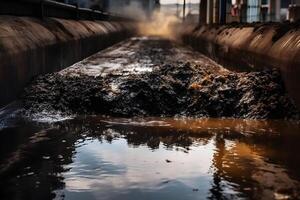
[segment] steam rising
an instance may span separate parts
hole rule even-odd
[[[126,7],[124,4],[120,3],[113,4],[110,8],[109,12],[114,13],[120,14],[124,16],[130,17],[139,21],[138,30],[140,35],[147,36],[157,36],[164,37],[170,39],[175,39],[175,31],[172,30],[172,27],[180,21],[177,17],[173,15],[169,15],[154,8],[152,8],[153,12],[144,8],[140,2],[136,1],[131,1]]]
[[[150,19],[143,22],[139,24],[139,32],[141,35],[150,36],[156,36],[165,37],[171,39],[175,39],[175,33],[173,29],[172,28],[175,24],[179,23],[179,19],[175,16],[170,15],[170,16],[158,11],[155,11]]]

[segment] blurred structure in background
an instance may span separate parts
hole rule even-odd
[[[300,20],[300,0],[291,0],[291,3],[288,8],[289,12],[288,13],[288,19],[291,21],[296,21]]]
[[[187,4],[185,14],[183,17],[183,6],[184,0],[177,0],[177,2],[172,4],[162,4],[160,9],[164,14],[169,15],[173,15],[179,18],[185,18],[185,23],[193,23],[208,24],[217,23],[222,24],[234,22],[248,23],[257,22],[281,22],[289,20],[290,21],[296,21],[300,19],[300,0],[199,0],[199,3],[190,3],[190,0],[186,0]]]
[[[112,13],[114,13],[128,16],[133,17],[140,17],[145,16],[150,17],[151,15],[154,11],[159,5],[159,1],[157,0],[101,0],[104,2],[106,6],[105,11]]]
[[[166,4],[161,4],[160,7],[160,12],[165,15],[168,16],[172,16],[183,19],[183,0],[177,0],[176,3]],[[190,0],[186,0],[185,13],[185,23],[198,23],[199,19],[199,3],[192,3],[192,1]]]
[[[249,23],[256,22],[267,22],[271,21],[276,22],[282,22],[288,20],[294,22],[300,20],[300,0],[199,0],[199,3],[193,3],[189,0],[186,0],[187,6],[183,17],[183,8],[182,10],[184,0],[177,0],[177,2],[172,4],[166,4],[160,5],[160,0],[56,0],[54,1],[74,5],[83,8],[88,8],[108,13],[116,14],[121,16],[130,17],[138,20],[149,19],[155,10],[161,9],[159,10],[166,15],[173,15],[179,18],[185,18],[185,23],[196,23],[207,24],[218,23],[223,24],[233,22],[245,22]],[[42,2],[42,0],[21,0],[19,1],[36,2]]]
[[[276,22],[280,22],[288,20],[291,21],[296,21],[300,19],[300,0],[200,0],[199,13],[199,23],[204,24],[219,23],[223,24],[233,22],[266,22],[271,21]]]
[[[155,9],[159,8],[160,2],[159,0],[57,0],[57,1],[65,3],[74,5],[78,5],[80,7],[86,8],[90,8],[95,10],[99,10],[105,12],[121,15],[128,17],[138,18],[139,19],[149,17],[151,16]]]
[[[160,0],[51,0],[1,0],[2,4],[0,8],[0,13],[4,14],[23,13],[28,14],[30,9],[28,6],[27,10],[21,6],[17,7],[11,6],[4,6],[3,2],[13,5],[13,2],[28,2],[37,4],[43,2],[54,3],[58,2],[72,5],[78,8],[89,8],[95,11],[99,11],[123,17],[127,17],[138,20],[150,19],[155,10],[159,10],[166,15],[170,15],[185,19],[185,23],[191,23],[210,24],[215,23],[222,24],[234,22],[252,23],[253,22],[282,22],[287,20],[293,22],[300,20],[300,0],[199,0],[199,3],[193,3],[189,0],[177,0],[177,2],[172,4],[164,4],[160,5]],[[183,2],[187,3],[185,11],[183,13]],[[32,11],[33,14],[37,15],[36,11]]]

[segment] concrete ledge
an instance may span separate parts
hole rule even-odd
[[[300,32],[299,25],[295,24],[279,24],[271,23],[269,24],[223,25],[223,26],[216,25],[195,27],[193,29],[187,28],[182,33],[182,38],[184,42],[190,45],[195,49],[207,55],[213,59],[227,67],[242,71],[259,70],[266,68],[280,68],[287,89],[290,95],[294,100],[297,106],[300,108]]]
[[[42,74],[60,70],[100,50],[129,37],[135,33],[135,23],[126,22],[84,21],[71,20],[52,18],[47,18],[43,20],[28,17],[0,16],[0,89],[1,93],[0,100],[0,107],[8,103],[17,98],[24,87],[33,77]]]

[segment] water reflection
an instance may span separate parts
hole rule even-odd
[[[1,199],[142,199],[233,199],[237,198],[256,199],[294,199],[299,197],[300,165],[300,157],[295,155],[299,147],[299,127],[297,123],[277,121],[255,121],[204,119],[200,120],[190,119],[112,119],[100,117],[84,117],[48,125],[43,124],[27,123],[12,128],[2,129],[1,134],[2,138],[0,146],[0,189]]]

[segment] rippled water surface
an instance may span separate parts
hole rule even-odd
[[[213,119],[171,119],[155,118],[137,119],[115,119],[96,116],[88,116],[49,124],[17,120],[13,126],[6,127],[1,130],[0,151],[0,199],[138,199],[236,199],[299,199],[300,177],[300,156],[298,156],[300,140],[299,124],[295,122],[271,121],[223,120]]]

